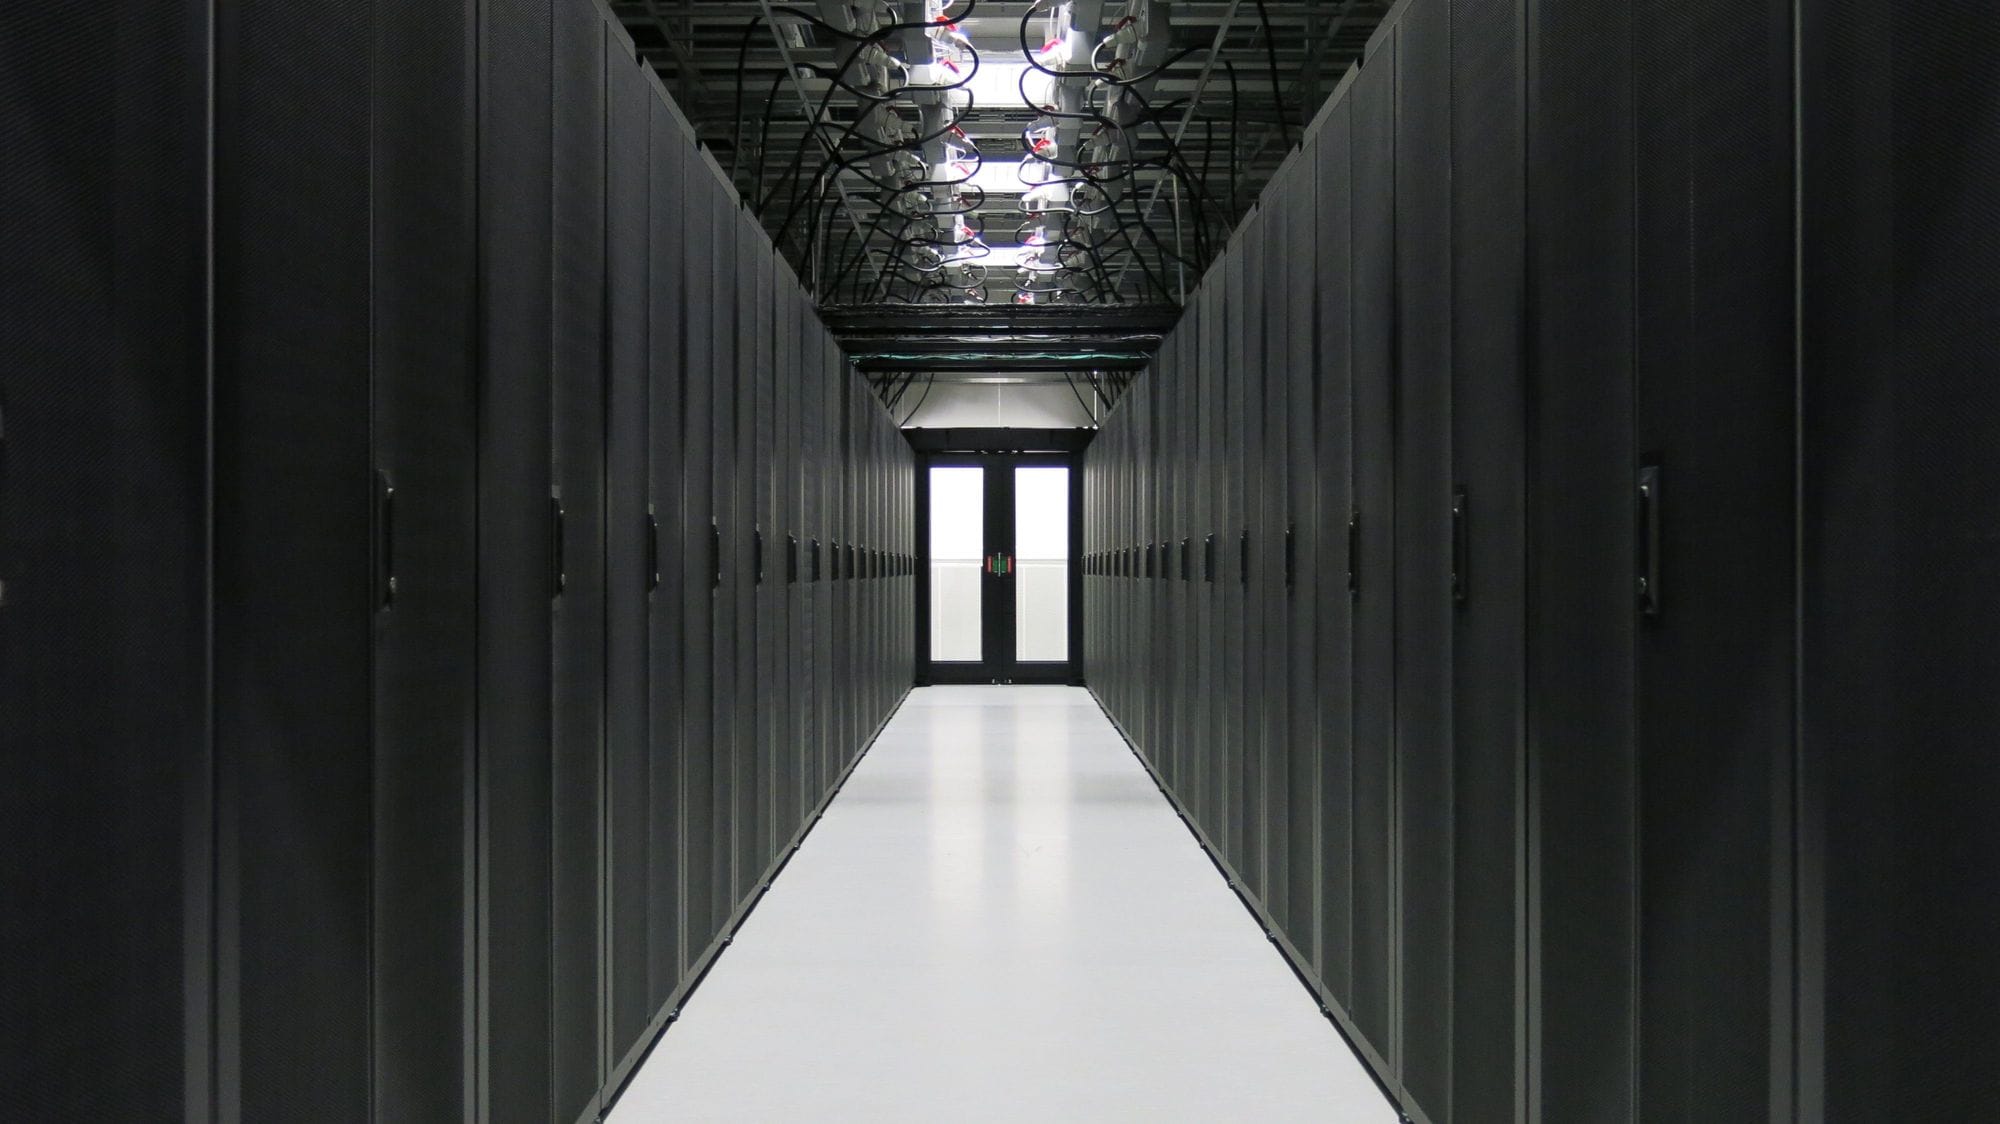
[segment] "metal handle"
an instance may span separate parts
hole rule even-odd
[[[710,555],[711,589],[720,589],[722,582],[722,537],[718,521],[711,518]]]
[[[1245,529],[1240,535],[1239,544],[1239,583],[1246,588],[1250,582],[1251,554],[1251,538],[1249,530]]]
[[[1650,465],[1639,469],[1637,484],[1640,543],[1639,555],[1641,570],[1637,579],[1638,602],[1642,613],[1651,619],[1660,616],[1662,598],[1661,577],[1661,515],[1662,501],[1660,465]]]
[[[661,585],[661,553],[659,537],[660,533],[658,519],[650,508],[645,518],[645,537],[648,590],[655,590]]]
[[[1216,578],[1217,564],[1216,537],[1214,533],[1209,533],[1204,540],[1204,549],[1203,562],[1204,582],[1212,584]]]
[[[565,511],[559,496],[552,496],[550,500],[550,530],[551,538],[550,553],[553,585],[552,596],[559,597],[566,591],[566,552]]]
[[[821,580],[821,541],[814,537],[809,543],[808,562],[808,582],[816,583]]]
[[[378,471],[376,475],[375,513],[376,549],[375,590],[377,610],[392,609],[396,595],[394,505],[395,490],[386,472]]]
[[[1358,509],[1352,509],[1347,528],[1347,586],[1351,597],[1358,599],[1360,592],[1360,580],[1361,514]]]
[[[1284,534],[1284,586],[1288,589],[1294,588],[1296,583],[1296,525],[1289,525]]]
[[[764,553],[764,538],[760,527],[753,527],[753,553],[752,557],[753,573],[753,583],[759,585],[763,584],[765,576]]]
[[[1462,605],[1467,601],[1469,590],[1468,502],[1466,493],[1461,490],[1454,494],[1451,511],[1452,549],[1452,564],[1451,587],[1454,602]]]
[[[800,579],[800,542],[797,536],[788,534],[786,558],[787,584],[797,584]]]

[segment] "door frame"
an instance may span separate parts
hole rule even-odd
[[[1082,452],[963,452],[925,451],[917,455],[914,524],[919,561],[914,585],[915,609],[915,684],[1083,684],[1081,541],[1084,528]],[[932,467],[984,467],[988,472],[987,496],[995,493],[994,472],[1007,473],[1002,495],[1012,496],[1012,470],[1019,466],[1063,467],[1069,469],[1068,661],[1060,663],[1021,663],[1011,657],[1016,636],[1012,628],[1014,605],[1010,598],[1000,604],[990,601],[990,578],[982,581],[982,633],[988,658],[978,663],[938,662],[931,660],[929,479]],[[1004,522],[1011,554],[1013,510],[1011,502],[1000,512],[987,505],[988,551],[993,551],[992,528]],[[998,647],[991,630],[997,618],[1008,623],[1006,658],[994,658]]]

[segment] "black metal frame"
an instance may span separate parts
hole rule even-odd
[[[914,493],[917,560],[913,646],[917,686],[944,684],[1081,684],[1083,667],[1082,598],[1083,467],[1080,453],[966,452],[931,452],[918,455]],[[987,572],[982,578],[982,660],[976,663],[933,661],[930,657],[930,576],[929,475],[932,467],[980,467],[986,469],[986,552],[1013,554],[1014,535],[1013,468],[1024,466],[1066,467],[1070,473],[1069,596],[1069,660],[1061,662],[1020,662],[1013,657],[1016,641],[1012,572],[1000,577]]]

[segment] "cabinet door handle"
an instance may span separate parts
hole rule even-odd
[[[787,534],[787,584],[797,584],[800,579],[800,543],[796,535]]]
[[[395,490],[387,473],[379,470],[376,474],[375,514],[376,546],[376,606],[378,611],[391,609],[396,598],[394,504]]]
[[[1192,550],[1191,539],[1183,537],[1180,544],[1181,566],[1180,578],[1184,582],[1192,581]]]
[[[1247,588],[1250,583],[1251,553],[1251,539],[1250,532],[1246,529],[1240,534],[1239,545],[1239,581],[1241,585]]]
[[[551,539],[550,552],[553,587],[552,596],[559,597],[566,591],[566,543],[564,507],[559,497],[553,495],[550,499],[550,527]]]
[[[1660,465],[1648,465],[1639,470],[1637,484],[1640,571],[1637,578],[1638,605],[1645,616],[1656,619],[1660,614],[1662,601],[1661,570],[1662,479]]]
[[[661,583],[661,554],[659,537],[660,531],[656,514],[649,510],[645,518],[647,586],[649,591],[657,589]]]
[[[1454,494],[1451,511],[1452,553],[1452,571],[1451,582],[1453,601],[1458,604],[1466,603],[1469,593],[1468,499],[1465,491],[1459,490]]]
[[[1360,591],[1361,514],[1358,509],[1352,509],[1347,528],[1347,586],[1352,598],[1358,599]]]
[[[764,539],[760,528],[753,528],[753,583],[759,585],[763,584],[765,575],[764,556]]]
[[[1296,583],[1296,525],[1288,525],[1284,535],[1284,586],[1288,589],[1294,588]]]
[[[710,554],[711,589],[720,589],[722,582],[722,538],[718,520],[711,519]]]
[[[1218,562],[1216,546],[1216,537],[1214,533],[1210,533],[1204,539],[1204,582],[1211,584],[1215,581]]]

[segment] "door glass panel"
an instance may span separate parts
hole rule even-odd
[[[1016,467],[1015,472],[1016,522],[1016,659],[1025,662],[1060,662],[1069,660],[1068,619],[1070,488],[1068,467]]]
[[[935,467],[930,469],[931,657],[934,661],[978,661],[982,660],[981,567],[984,551],[985,469],[978,467]]]

